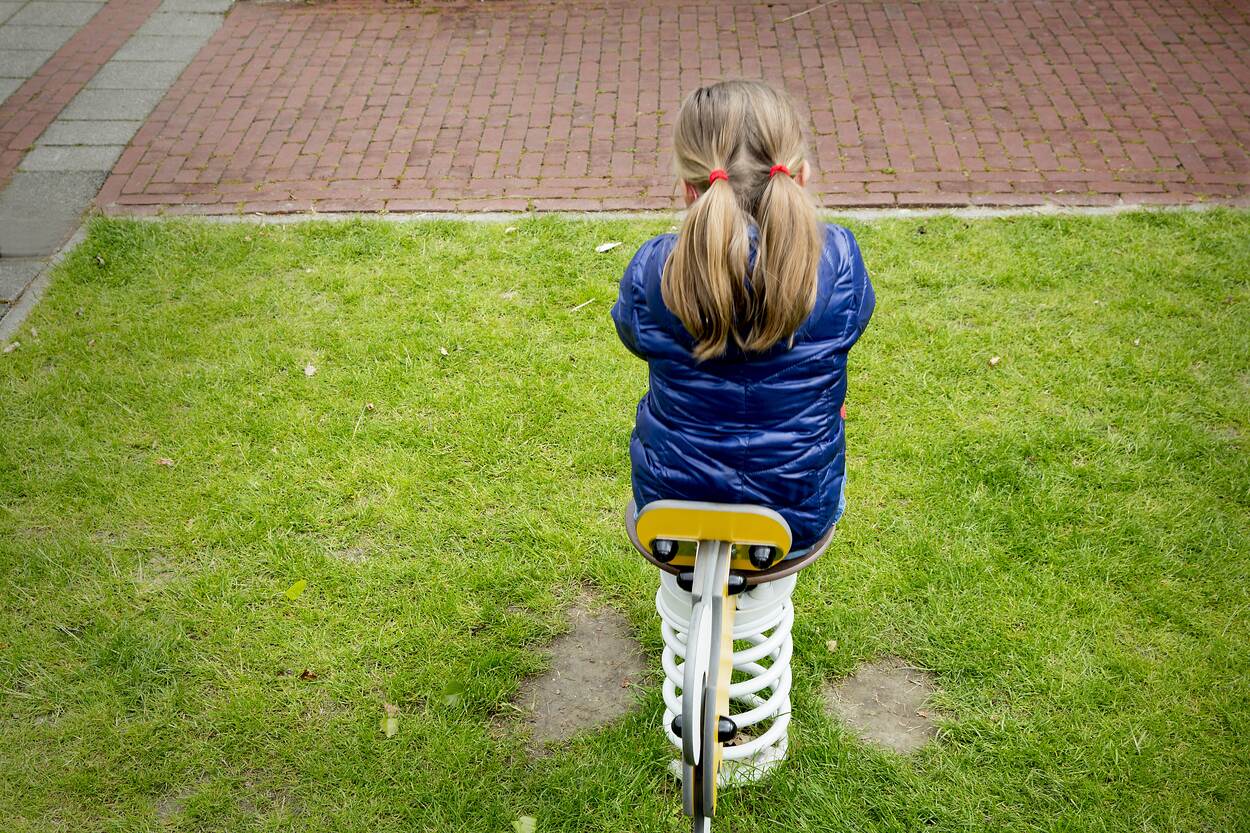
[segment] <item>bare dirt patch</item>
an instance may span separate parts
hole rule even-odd
[[[142,557],[135,571],[135,582],[140,593],[150,593],[160,590],[172,582],[178,575],[177,567],[171,560],[162,555],[151,555]]]
[[[304,808],[302,799],[285,786],[274,788],[266,788],[261,778],[256,773],[244,778],[243,787],[248,792],[236,800],[236,806],[243,815],[258,817],[290,817],[302,815]]]
[[[860,667],[854,674],[835,684],[827,683],[823,689],[827,713],[841,719],[862,739],[902,754],[916,752],[936,736],[936,712],[927,704],[937,689],[935,678],[930,672],[916,668],[900,658],[886,657]]]
[[[171,824],[182,814],[187,800],[197,793],[202,783],[197,780],[178,789],[170,792],[158,798],[154,803],[154,810],[158,823],[163,826]]]
[[[606,725],[629,711],[637,700],[634,685],[646,674],[647,666],[624,617],[608,607],[592,607],[589,598],[582,598],[569,612],[572,630],[552,641],[547,650],[552,662],[549,672],[522,682],[515,704],[529,733],[531,754],[542,755],[547,746],[567,740],[581,731]]]
[[[373,542],[368,539],[362,539],[352,546],[334,551],[331,554],[335,559],[348,564],[357,565],[363,564],[369,560],[374,550]]]
[[[1238,442],[1242,437],[1242,432],[1237,426],[1230,424],[1225,424],[1215,429],[1216,435],[1222,440],[1232,443]]]

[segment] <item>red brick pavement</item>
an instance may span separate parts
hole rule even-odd
[[[1083,0],[1079,2],[908,2],[838,0],[801,15],[819,0],[768,3],[613,0],[585,4],[508,0],[405,4],[369,0],[305,5],[239,3],[141,130],[105,185],[99,200],[109,211],[514,210],[664,209],[676,205],[667,153],[673,112],[682,94],[700,83],[724,77],[761,76],[781,83],[809,106],[819,197],[827,206],[880,206],[1165,203],[1201,200],[1245,202],[1250,194],[1250,4],[1241,1]]]
[[[47,61],[0,105],[0,188],[8,180],[29,148],[65,107],[159,5],[160,0],[110,0]]]

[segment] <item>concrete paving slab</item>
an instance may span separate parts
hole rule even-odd
[[[124,148],[125,143],[94,146],[38,146],[28,151],[19,166],[19,171],[98,171],[107,173],[114,165]]]
[[[127,120],[105,121],[96,120],[80,121],[58,120],[52,123],[36,143],[41,146],[79,146],[124,145],[128,143],[143,123],[138,120]]]
[[[103,182],[105,174],[101,172],[42,172],[18,171],[0,193],[0,258],[41,256],[51,254],[71,235]]]
[[[135,90],[158,89],[164,90],[172,84],[186,67],[186,61],[133,61],[111,60],[102,67],[86,86],[90,89],[126,89]]]
[[[0,2],[0,23],[2,23],[10,18],[24,3],[18,2]]]
[[[0,52],[0,77],[27,78],[34,74],[47,60],[53,54],[53,50],[37,49],[6,49]]]
[[[63,3],[33,2],[28,4],[9,19],[11,23],[24,25],[80,26],[88,22],[100,8],[96,5],[87,3]]]
[[[134,90],[84,89],[69,103],[59,118],[70,120],[94,120],[105,121],[128,120],[144,120],[164,94],[164,90]]]
[[[18,25],[10,21],[0,27],[0,50],[19,49],[41,49],[55,51],[73,36],[78,27],[70,26],[28,26]]]
[[[167,35],[209,37],[219,26],[219,19],[214,15],[207,15],[188,12],[159,12],[148,19],[138,30],[138,35]]]
[[[42,258],[0,258],[0,303],[7,304],[14,302],[30,282],[38,273],[44,262]]]
[[[51,282],[51,270],[85,239],[86,233],[85,226],[80,223],[70,237],[45,259],[43,267],[28,285],[15,302],[9,305],[0,318],[0,343],[4,343],[12,339],[18,329],[45,294]]]
[[[204,37],[164,35],[134,35],[113,57],[118,60],[163,61],[191,60],[206,41]]]
[[[16,78],[0,78],[0,105],[6,99],[24,83],[24,79]]]
[[[181,11],[199,13],[223,13],[229,10],[235,0],[164,0],[158,11]]]

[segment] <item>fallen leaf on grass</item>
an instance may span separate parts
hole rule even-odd
[[[596,247],[596,252],[601,253],[607,252],[623,244],[622,241],[612,241],[610,242],[606,242]]]
[[[286,597],[291,600],[295,600],[299,598],[305,590],[307,586],[307,582],[302,579],[297,581],[286,590],[285,593]]]
[[[1001,357],[997,356],[992,356],[989,360],[989,367],[996,367],[1001,361]]]
[[[509,234],[517,231],[519,229],[515,226],[509,226],[504,229],[504,234]]]
[[[536,818],[529,816],[521,816],[513,822],[514,833],[535,833],[536,827]]]
[[[311,377],[317,372],[317,368],[313,364],[309,363],[304,368],[304,373],[306,377]]]
[[[826,641],[825,645],[829,653],[835,653],[838,648],[838,641],[835,639],[830,639]]]
[[[162,457],[157,459],[157,464],[164,467],[169,467],[171,468],[175,466],[174,461],[170,458]]]
[[[442,356],[447,356],[449,355],[449,351],[444,347],[440,346],[439,351]]]
[[[453,680],[448,682],[443,691],[443,700],[444,704],[450,707],[454,707],[460,705],[463,700],[466,688],[463,682]]]
[[[16,350],[21,346],[19,341],[14,341],[7,345],[3,349],[3,353],[7,354],[11,353]]]
[[[314,672],[312,672],[308,669],[304,669],[299,676],[299,679],[309,681],[318,679],[318,675]]]

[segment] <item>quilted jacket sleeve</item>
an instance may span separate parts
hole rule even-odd
[[[875,293],[867,272],[857,241],[849,230],[845,230],[851,259],[851,276],[856,308],[854,338],[857,339],[865,330],[875,309]]]
[[[647,311],[646,306],[646,290],[647,272],[651,267],[658,238],[647,241],[642,245],[625,270],[620,282],[618,299],[610,311],[620,340],[633,354],[644,359],[648,358],[640,344],[640,334]]]

